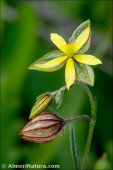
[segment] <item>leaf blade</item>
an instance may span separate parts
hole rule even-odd
[[[76,130],[73,124],[72,126],[71,124],[70,129],[70,146],[73,160],[73,162],[75,169],[80,170],[81,170],[80,158],[79,157],[77,146],[77,138],[75,134],[76,132]]]

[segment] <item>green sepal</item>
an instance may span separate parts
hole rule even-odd
[[[77,76],[76,74],[76,80],[83,81],[85,83],[90,85],[91,86],[95,85],[94,84],[94,74],[93,70],[90,66],[83,64],[79,63],[75,63],[76,72]]]
[[[59,108],[62,103],[64,95],[64,91],[60,91],[60,89],[57,94],[55,96],[55,101],[57,105],[57,108]]]
[[[65,63],[65,61],[57,66],[52,68],[41,68],[36,66],[35,64],[43,64],[50,61],[50,60],[54,59],[58,57],[60,57],[66,55],[62,52],[58,50],[54,50],[56,51],[52,51],[48,53],[41,58],[36,61],[32,64],[30,65],[28,69],[37,70],[38,71],[42,71],[49,72],[56,71],[63,67]]]
[[[68,42],[69,44],[73,43],[82,32],[88,27],[90,27],[90,20],[88,20],[79,25],[75,31],[74,31],[72,35],[69,39]],[[86,52],[89,48],[90,46],[91,33],[91,31],[88,39],[84,45],[78,50],[76,54],[82,54]]]

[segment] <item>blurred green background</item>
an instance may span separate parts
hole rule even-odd
[[[2,56],[1,61],[2,62],[1,69],[1,147],[1,164],[27,164],[25,163],[33,164],[59,164],[61,170],[69,170],[73,169],[73,164],[71,158],[69,139],[69,126],[66,127],[63,134],[53,141],[46,144],[38,144],[25,141],[20,138],[19,133],[23,127],[28,121],[30,111],[38,95],[47,91],[53,91],[59,88],[65,84],[64,75],[64,68],[56,72],[50,73],[39,72],[30,70],[27,69],[30,64],[48,52],[55,49],[55,47],[50,40],[49,36],[51,32],[56,32],[68,39],[78,25],[88,19],[92,20],[91,21],[92,39],[90,48],[88,52],[96,56],[102,60],[103,64],[94,67],[95,77],[95,86],[90,88],[92,92],[97,98],[98,105],[97,120],[91,148],[88,166],[88,170],[98,169],[107,170],[111,169],[113,143],[112,136],[112,55],[111,51],[112,21],[112,2],[110,1],[64,1],[45,1],[1,0],[1,52]],[[65,118],[80,114],[90,114],[90,105],[86,94],[82,88],[75,86],[68,92],[66,92],[62,106],[58,109],[58,113]],[[82,158],[88,131],[88,123],[84,120],[76,123],[77,129],[78,144],[81,160]]]

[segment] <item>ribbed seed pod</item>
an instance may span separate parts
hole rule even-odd
[[[22,138],[28,141],[40,143],[46,143],[52,140],[57,137],[62,130],[64,125],[64,120],[57,115],[53,113],[47,112],[43,112],[39,114],[38,113],[37,117],[36,117],[27,123],[27,124],[23,129],[20,134]]]
[[[46,93],[42,95],[38,97],[38,98],[31,111],[29,118],[31,119],[37,116],[37,114],[38,114],[46,109],[47,109],[47,108],[50,104],[52,100],[52,95],[50,93]]]

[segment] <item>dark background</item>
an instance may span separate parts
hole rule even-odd
[[[61,169],[67,169],[71,170],[73,167],[71,157],[69,139],[69,126],[66,127],[63,134],[53,141],[46,144],[36,144],[25,141],[20,138],[19,133],[23,127],[28,121],[30,111],[38,95],[47,91],[53,91],[59,88],[65,84],[64,72],[64,68],[56,72],[48,73],[33,71],[27,69],[30,64],[48,52],[56,48],[50,40],[50,32],[56,32],[63,36],[67,40],[78,25],[88,19],[90,19],[91,23],[92,37],[91,46],[88,53],[93,55],[102,60],[103,64],[94,67],[95,77],[95,86],[90,88],[92,92],[97,98],[98,108],[97,117],[97,121],[93,137],[88,166],[88,170],[99,169],[99,165],[95,165],[98,160],[102,163],[102,170],[109,170],[105,167],[111,167],[112,153],[112,107],[112,58],[111,47],[112,25],[112,18],[111,14],[112,6],[112,1],[33,1],[25,1],[21,0],[19,1],[1,0],[1,42],[2,46],[1,51],[2,56],[1,83],[1,162],[8,165],[9,163],[16,164],[24,164],[28,163],[35,164],[59,164]],[[58,113],[65,118],[80,114],[90,114],[90,105],[86,94],[82,88],[75,86],[68,92],[66,92],[62,106],[58,109]],[[78,146],[81,158],[82,159],[88,132],[88,123],[85,121],[80,121],[76,123],[77,127]]]

